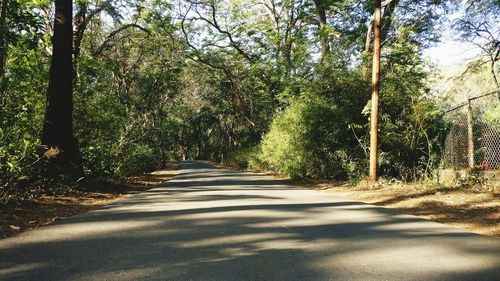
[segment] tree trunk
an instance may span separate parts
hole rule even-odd
[[[288,20],[286,25],[286,29],[284,34],[283,51],[283,56],[285,64],[285,80],[289,79],[292,73],[292,59],[293,37],[293,27],[295,19],[295,11],[293,6],[292,6],[289,11]]]
[[[393,22],[393,17],[394,11],[396,7],[399,3],[399,0],[392,0],[384,6],[384,9],[383,14],[381,20],[381,36],[380,40],[382,45],[384,44],[388,36],[388,34],[392,26]]]
[[[373,27],[374,33],[373,56],[372,86],[371,116],[370,120],[371,124],[370,129],[370,160],[369,175],[371,183],[375,183],[377,179],[377,169],[378,147],[378,119],[379,103],[380,81],[380,51],[381,19],[381,0],[376,0],[375,5],[374,22]]]
[[[321,48],[322,60],[324,59],[326,55],[330,53],[329,35],[327,22],[326,15],[326,5],[323,0],[313,0],[316,8],[316,13],[318,18],[319,24],[319,34],[320,44]]]
[[[366,32],[365,46],[364,51],[368,53],[370,52],[371,48],[371,36],[373,32],[373,22],[370,22],[369,26],[368,24],[367,34]]]
[[[49,75],[49,85],[47,93],[47,101],[41,141],[47,148],[50,153],[46,153],[49,157],[50,168],[63,168],[63,173],[71,173],[72,176],[79,176],[83,174],[81,166],[81,158],[78,143],[73,134],[73,115],[72,82],[72,48],[73,37],[72,22],[72,1],[64,0],[55,0],[55,14],[52,57]]]
[[[0,94],[2,94],[4,89],[4,82],[3,80],[5,72],[7,53],[7,41],[6,34],[7,28],[6,23],[8,3],[8,0],[1,0],[0,9],[0,64]]]
[[[394,11],[398,4],[399,4],[399,0],[387,0],[381,4],[384,9],[381,18],[380,41],[382,46],[384,44],[387,38],[393,23],[393,17]],[[368,55],[371,51],[371,37],[373,33],[373,21],[368,26],[365,42],[364,53]],[[368,73],[368,68],[366,64],[362,63],[361,66],[361,73],[363,77],[367,77]]]
[[[86,19],[88,2],[84,1],[78,1],[78,8],[77,12],[75,16],[75,28],[73,46],[73,59],[74,57],[73,66],[73,71],[72,69],[73,77],[73,86],[75,86],[77,82],[78,78],[77,64],[80,56],[81,50],[81,44],[86,26]]]
[[[399,4],[399,0],[391,0],[389,1],[384,1],[383,8],[384,8],[383,13],[381,16],[381,36],[380,40],[382,45],[386,41],[389,31],[392,26],[393,22],[393,16],[395,8]],[[366,36],[364,52],[370,52],[371,44],[371,37],[373,30],[373,21],[368,27]]]

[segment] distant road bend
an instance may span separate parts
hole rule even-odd
[[[500,240],[470,233],[387,209],[345,199],[305,188],[287,185],[284,181],[257,174],[216,168],[208,164],[197,162],[182,162],[183,171],[171,181],[159,187],[124,199],[97,210],[59,221],[55,224],[31,231],[0,241],[0,280],[258,280],[442,280],[500,281]]]

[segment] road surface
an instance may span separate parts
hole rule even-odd
[[[220,169],[198,162],[182,162],[183,170],[172,180],[159,187],[116,202],[105,207],[0,241],[0,280],[258,280],[455,280],[500,280],[500,240],[470,233],[399,212],[337,197],[326,193],[289,185],[283,181],[257,174]]]

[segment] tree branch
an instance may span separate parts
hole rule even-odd
[[[129,28],[136,28],[148,34],[148,36],[150,35],[150,31],[146,28],[134,23],[129,23],[131,24],[126,24],[122,26],[108,34],[108,35],[104,40],[100,46],[91,54],[94,56],[99,56],[108,44],[113,37],[123,31]]]

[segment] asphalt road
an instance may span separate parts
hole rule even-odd
[[[267,176],[213,168],[206,163],[184,162],[181,174],[162,186],[116,202],[105,207],[0,241],[0,280],[302,280],[472,280],[477,281],[500,280],[500,240],[466,232],[391,210],[336,197],[326,193],[288,185],[284,182]]]

